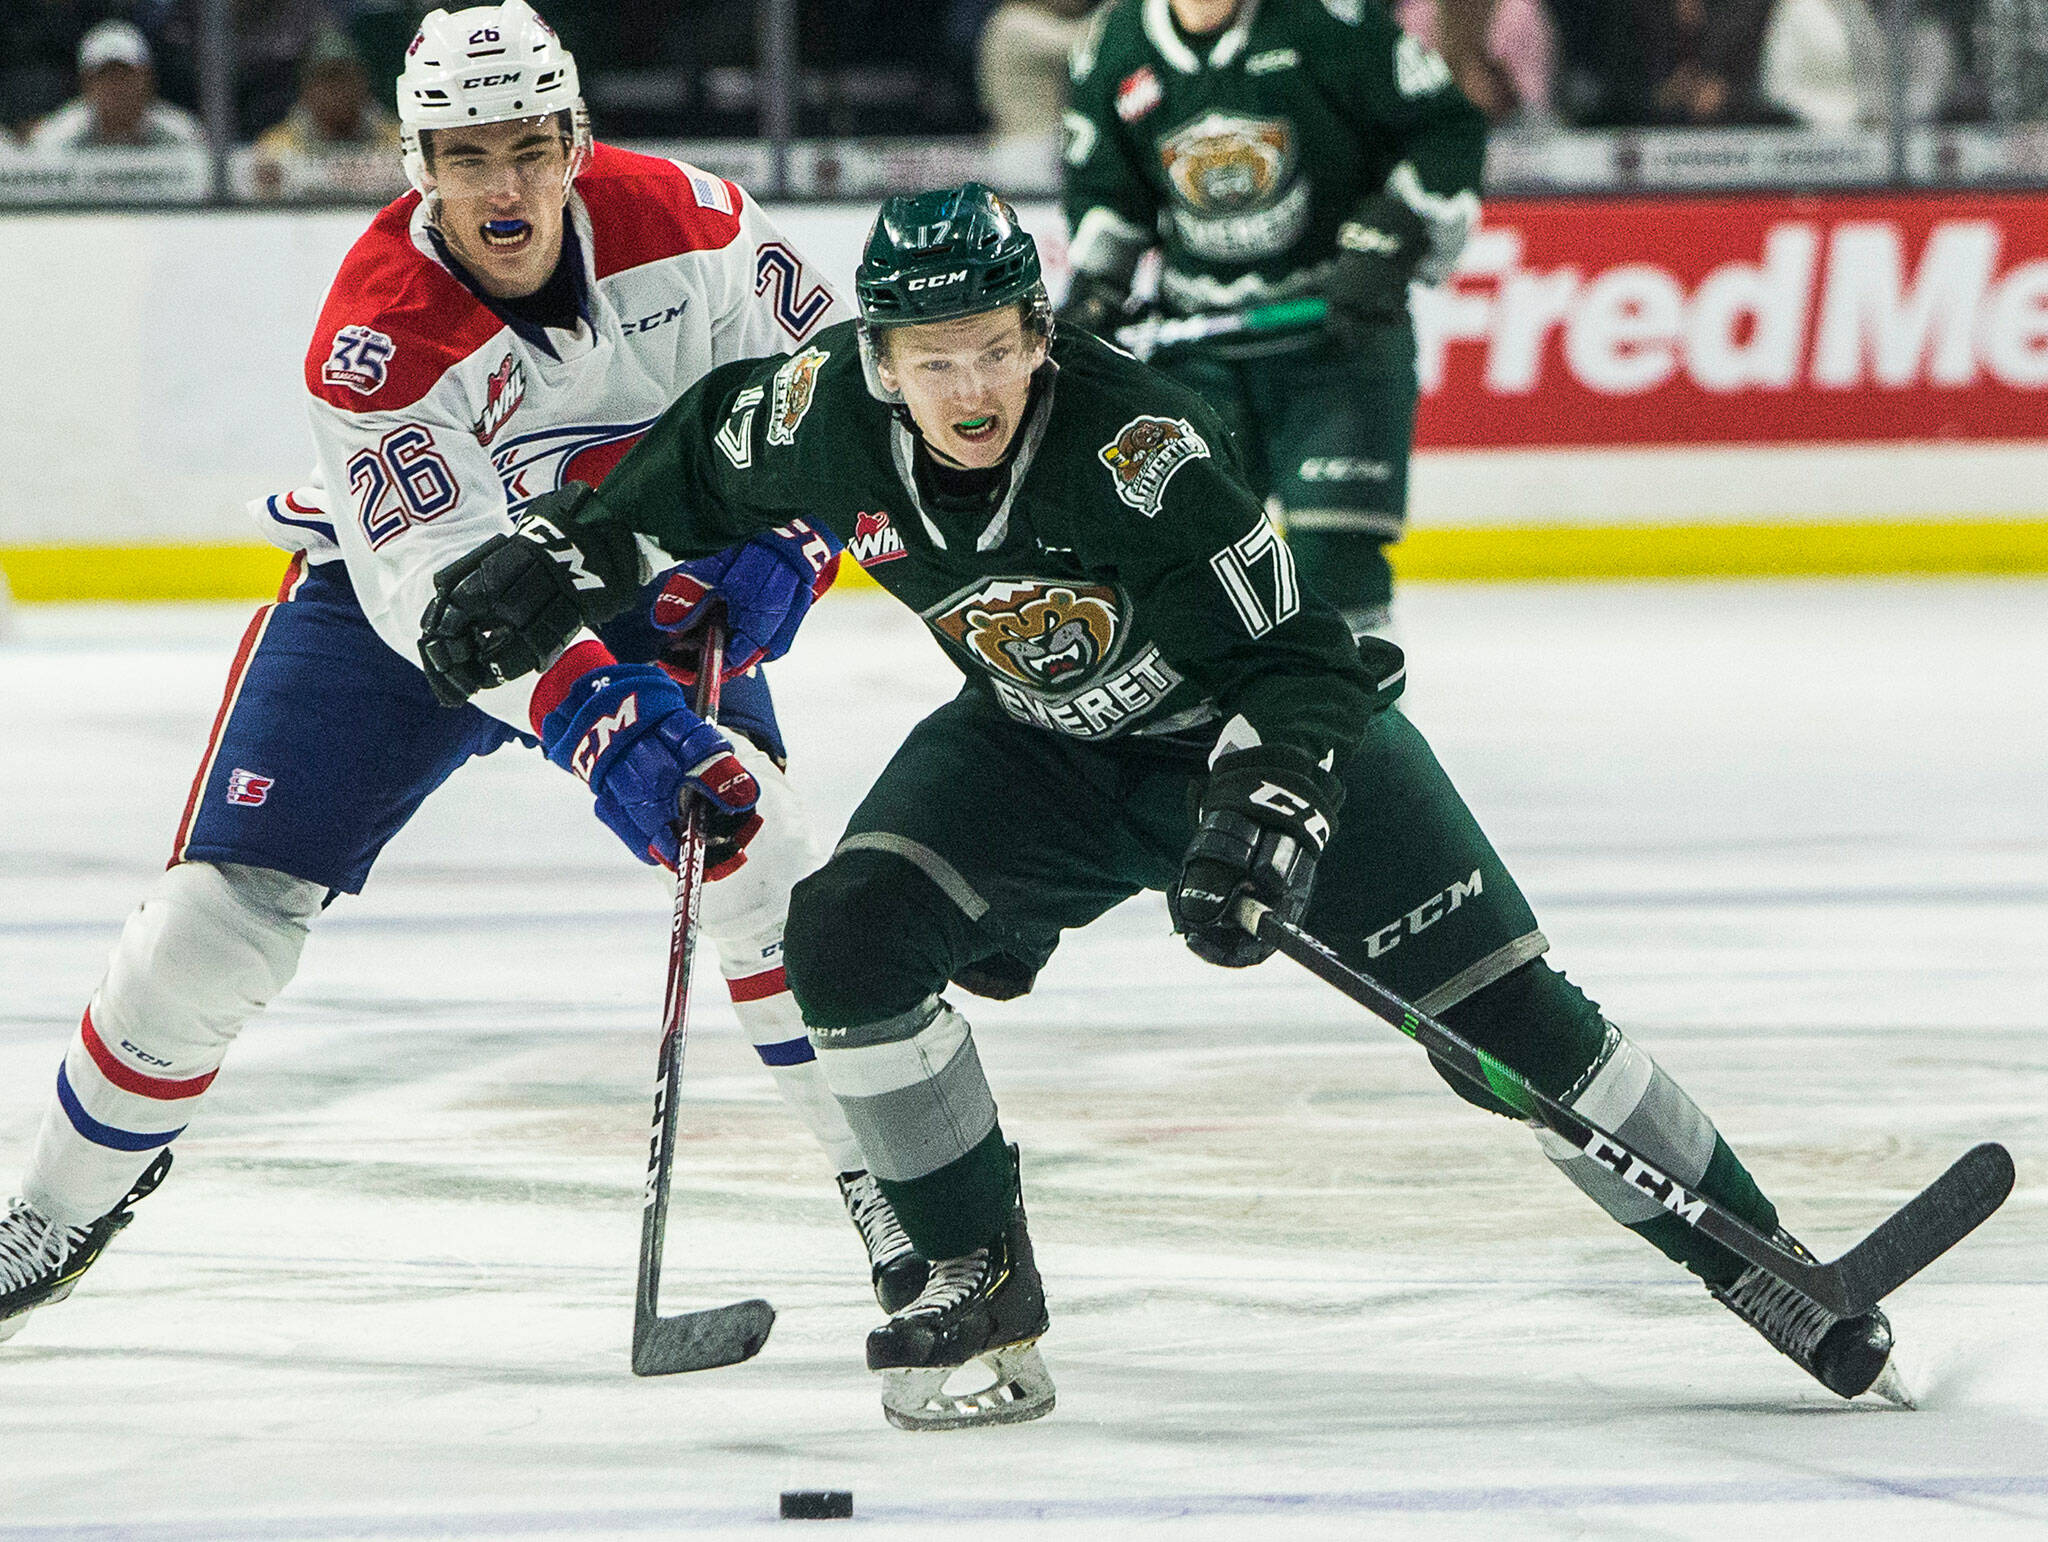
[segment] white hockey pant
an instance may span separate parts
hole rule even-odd
[[[113,1207],[161,1150],[183,1132],[239,1031],[291,980],[326,891],[318,885],[261,867],[190,861],[167,870],[129,919],[62,1063],[21,1187],[22,1197],[65,1224],[85,1225]],[[863,1167],[859,1147],[824,1082],[784,978],[780,955],[789,888],[817,863],[801,804],[770,760],[741,740],[738,750],[761,785],[763,824],[732,871],[706,885],[699,921],[717,951],[737,1015],[780,1089],[840,1172]]]
[[[129,918],[65,1057],[21,1187],[23,1198],[67,1225],[87,1224],[113,1207],[160,1151],[182,1132],[240,1028],[292,978],[324,888],[265,868],[192,862],[170,868]]]

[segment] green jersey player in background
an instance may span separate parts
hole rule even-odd
[[[1678,1085],[1541,956],[1548,947],[1522,895],[1419,734],[1399,711],[1402,652],[1383,638],[1354,639],[1336,609],[1303,588],[1221,424],[1197,394],[1078,329],[1054,332],[1033,241],[996,196],[975,184],[885,203],[856,277],[861,320],[823,329],[796,355],[716,369],[680,399],[596,492],[578,485],[534,501],[522,533],[494,538],[442,571],[422,630],[425,664],[449,688],[472,691],[543,664],[576,629],[634,603],[647,542],[674,559],[717,551],[800,518],[833,533],[891,595],[916,611],[966,678],[962,692],[914,728],[857,810],[831,859],[792,892],[784,963],[820,1063],[883,1190],[931,1270],[924,1293],[869,1335],[891,1422],[926,1429],[1036,1418],[1052,1406],[1053,1388],[1034,1346],[1049,1324],[1009,1147],[965,1017],[941,995],[950,983],[1020,992],[1060,938],[1141,890],[1162,891],[1191,949],[1209,963],[1242,968],[1272,952],[1229,919],[1234,897],[1249,892],[1570,1105],[1627,1137],[1665,1172],[1770,1234],[1777,1214],[1709,1120]],[[1881,1311],[1841,1320],[1706,1238],[1571,1144],[1539,1131],[1547,1155],[1610,1214],[1700,1277],[1718,1298],[1839,1395],[1884,1389],[1892,1335]],[[949,1394],[947,1376],[979,1359],[996,1377],[983,1393]],[[757,597],[732,585],[716,592],[750,628]]]
[[[1487,123],[1434,52],[1398,29],[1379,0],[1111,0],[1097,12],[1072,53],[1064,199],[1075,275],[1060,317],[1108,336],[1125,320],[1140,258],[1160,248],[1159,306],[1171,317],[1227,312],[1313,295],[1328,300],[1328,322],[1304,334],[1245,333],[1163,349],[1152,362],[1202,393],[1240,439],[1252,487],[1276,508],[1302,574],[1360,633],[1386,626],[1392,579],[1383,548],[1402,534],[1417,394],[1415,336],[1408,306],[1409,281],[1441,282],[1476,222]]]

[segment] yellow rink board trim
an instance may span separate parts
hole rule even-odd
[[[1983,574],[2048,572],[2048,519],[2010,521],[1442,528],[1416,530],[1391,552],[1396,572],[1407,580],[1490,580],[1809,576],[1871,574]],[[287,559],[277,548],[253,544],[192,544],[186,545],[0,546],[0,570],[17,601],[197,600],[262,599],[274,594]],[[866,574],[848,560],[839,581],[849,587],[874,587]]]

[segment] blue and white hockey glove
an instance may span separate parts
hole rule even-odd
[[[681,641],[704,621],[707,603],[715,597],[724,603],[727,634],[724,675],[728,679],[785,654],[812,603],[830,586],[838,571],[838,544],[831,535],[798,519],[715,555],[681,564],[669,577],[652,605],[653,624]],[[695,680],[696,647],[672,644],[663,657],[686,682]]]
[[[1298,922],[1308,906],[1317,860],[1333,832],[1334,815],[1343,798],[1343,785],[1301,750],[1275,745],[1233,751],[1216,759],[1202,795],[1198,826],[1185,854],[1181,874],[1167,896],[1174,925],[1198,957],[1224,967],[1245,967],[1265,960],[1275,949],[1239,926],[1232,913],[1237,896],[1249,893],[1286,920]]]
[[[743,843],[760,821],[752,812],[761,790],[720,731],[693,711],[677,681],[657,665],[605,663],[578,676],[540,721],[543,748],[549,759],[585,780],[594,791],[596,814],[640,860],[674,868],[679,851],[675,828],[684,789],[695,788],[714,805],[714,834]]]

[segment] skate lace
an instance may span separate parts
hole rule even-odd
[[[0,1294],[10,1293],[32,1285],[61,1269],[73,1250],[85,1240],[87,1228],[66,1228],[17,1197],[11,1204],[4,1221],[0,1221]]]
[[[1753,1266],[1745,1270],[1733,1286],[1713,1293],[1780,1350],[1802,1365],[1812,1370],[1813,1354],[1828,1331],[1840,1319],[1790,1285]]]
[[[942,1315],[968,1300],[985,1286],[991,1271],[991,1250],[984,1248],[963,1256],[934,1262],[923,1291],[914,1301],[896,1314],[897,1318],[924,1315]]]
[[[842,1192],[847,1211],[862,1236],[872,1266],[878,1267],[914,1251],[914,1246],[901,1226],[893,1209],[871,1174],[863,1172],[857,1178],[842,1182]]]

